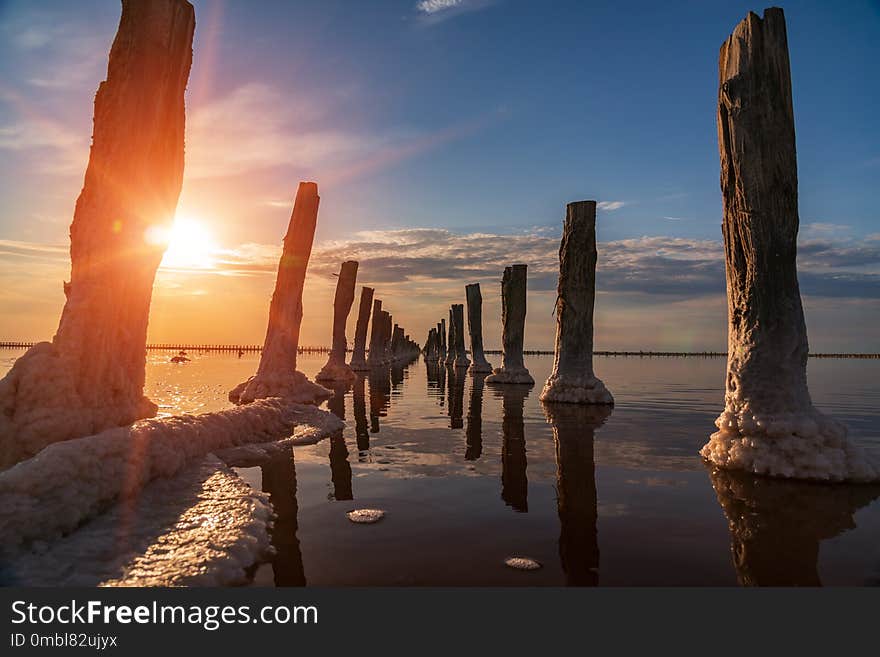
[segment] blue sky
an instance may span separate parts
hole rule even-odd
[[[508,0],[290,1],[200,0],[196,7],[195,57],[188,94],[187,167],[180,211],[208,225],[218,254],[216,272],[159,273],[151,332],[154,339],[176,337],[173,316],[209,317],[216,290],[254,302],[253,316],[204,339],[260,341],[277,246],[289,216],[292,192],[301,178],[319,181],[322,203],[304,335],[320,343],[327,322],[323,308],[339,257],[360,257],[362,283],[379,282],[417,338],[472,279],[484,282],[483,297],[493,297],[504,262],[533,261],[530,334],[532,346],[552,346],[553,260],[566,201],[592,198],[601,201],[597,348],[724,348],[725,327],[715,111],[718,48],[741,18],[764,7],[744,2],[589,2]],[[801,277],[814,349],[880,349],[880,231],[875,198],[880,178],[880,136],[875,119],[880,93],[875,67],[880,58],[880,2],[785,2],[791,56],[800,181]],[[0,335],[12,337],[49,337],[57,320],[67,231],[87,159],[93,98],[118,21],[120,5],[113,0],[0,2],[0,274],[19,292],[0,292]],[[487,321],[488,343],[494,343],[494,323]]]

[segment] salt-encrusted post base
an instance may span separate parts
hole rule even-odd
[[[810,480],[838,482],[846,481],[859,482],[880,481],[880,464],[863,449],[851,442],[843,425],[813,408],[794,413],[763,416],[752,414],[745,405],[741,410],[726,409],[715,422],[720,431],[715,432],[699,453],[707,460],[718,467],[763,475]]]
[[[356,380],[357,375],[350,366],[339,362],[334,363],[328,362],[315,377],[316,381],[321,381],[337,383],[351,383]]]
[[[302,372],[294,371],[289,373],[276,376],[255,376],[240,384],[230,391],[229,400],[236,404],[247,404],[259,399],[264,399],[276,397],[291,402],[302,404],[319,404],[333,396],[333,392],[316,383],[311,382]]]
[[[492,374],[485,379],[485,382],[491,384],[523,384],[534,385],[534,380],[526,367],[518,368],[498,368],[494,369]]]
[[[550,402],[580,404],[591,404],[614,405],[614,399],[601,380],[594,376],[581,376],[560,374],[549,377],[540,396],[540,400],[544,402]]]

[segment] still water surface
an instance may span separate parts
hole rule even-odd
[[[880,585],[880,487],[799,484],[712,472],[698,456],[722,404],[725,361],[721,358],[643,358],[599,357],[595,369],[617,399],[612,412],[573,406],[546,408],[539,402],[540,382],[536,387],[486,385],[482,378],[417,361],[407,366],[372,372],[327,405],[347,422],[343,435],[295,450],[295,457],[237,471],[252,485],[270,492],[279,515],[273,540],[279,556],[254,572],[255,585],[738,585]],[[146,391],[163,413],[204,412],[229,407],[226,392],[255,371],[259,355],[190,354],[192,363],[169,364],[169,353],[150,352]],[[812,359],[808,370],[815,405],[845,422],[855,440],[871,450],[880,450],[880,361]],[[354,525],[344,515],[354,508],[383,508],[387,516],[375,525]],[[543,564],[539,571],[515,571],[503,565],[508,556],[526,556]],[[552,367],[552,356],[525,359],[536,381],[543,382]],[[313,377],[327,356],[302,355],[299,369]],[[0,352],[0,371],[5,371],[19,352]]]

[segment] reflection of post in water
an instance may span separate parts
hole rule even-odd
[[[485,379],[488,373],[475,371],[472,376],[472,384],[467,415],[466,436],[466,445],[465,460],[476,460],[480,458],[482,450],[482,407]]]
[[[341,432],[330,437],[330,451],[329,456],[333,489],[332,498],[338,501],[353,499],[352,480],[352,470],[348,458],[349,453],[343,436]]]
[[[399,361],[394,361],[390,366],[390,383],[392,392],[396,392],[400,387],[404,380],[404,375],[405,365]]]
[[[333,382],[325,381],[322,385],[331,389],[334,393],[333,397],[327,401],[328,410],[342,420],[345,421],[345,396],[349,389],[350,385],[346,382]]]
[[[296,534],[298,528],[297,519],[298,508],[296,495],[297,487],[293,447],[287,447],[271,457],[266,463],[261,466],[263,491],[269,493],[271,503],[277,516],[272,531],[272,544],[276,553],[272,561],[275,586],[305,586],[306,582],[299,541]]]
[[[855,527],[854,513],[880,496],[880,486],[812,483],[762,477],[741,472],[722,470],[712,467],[710,475],[715,492],[728,520],[731,537],[731,551],[740,584],[746,586],[819,586],[818,559],[820,543]]]
[[[557,472],[557,507],[560,523],[559,554],[567,585],[573,586],[596,586],[598,582],[599,552],[597,529],[598,516],[594,453],[594,431],[605,422],[612,410],[611,405],[586,405],[559,403],[546,403],[544,408],[547,419],[552,427],[555,441]]]
[[[464,427],[463,418],[463,403],[466,368],[450,366],[446,366],[448,377],[448,402],[447,406],[450,419],[450,428],[455,429],[460,429]]]
[[[445,366],[437,361],[425,361],[427,380],[427,392],[429,397],[439,399],[440,405],[443,405]]]
[[[357,440],[357,447],[360,453],[369,450],[370,444],[368,423],[366,411],[365,379],[359,372],[357,379],[353,385],[353,412],[355,420],[355,429]]]
[[[379,433],[379,417],[385,417],[388,406],[390,393],[390,380],[388,368],[383,366],[378,366],[370,369],[368,375],[370,407],[370,433]]]
[[[502,499],[515,510],[521,512],[528,512],[527,496],[528,492],[528,483],[526,471],[527,465],[523,419],[524,402],[532,388],[531,384],[507,384],[501,389],[503,414],[502,421]]]

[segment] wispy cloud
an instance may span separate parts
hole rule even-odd
[[[497,0],[420,0],[415,5],[415,9],[420,19],[423,24],[436,24],[445,20],[461,14],[484,9],[494,4]]]
[[[62,175],[82,175],[88,158],[89,134],[81,134],[59,121],[45,116],[33,115],[27,118],[0,126],[0,150],[14,151],[21,162],[26,162],[36,173]]]
[[[849,225],[824,222],[812,222],[802,226],[801,235],[807,237],[835,238],[839,239],[849,233],[852,227]]]
[[[461,6],[463,4],[463,0],[422,0],[416,4],[417,10],[428,14],[432,14]]]
[[[346,180],[369,174],[478,131],[507,116],[502,108],[429,132],[400,131],[396,133],[338,128],[340,121],[329,123],[334,108],[332,100],[283,94],[268,83],[254,82],[241,86],[224,96],[200,106],[193,107],[187,120],[187,152],[185,176],[190,179],[234,176],[276,167],[293,168],[308,176],[318,176],[325,183]],[[269,198],[269,205],[275,205],[279,200]]]
[[[113,34],[105,28],[116,19],[109,13],[105,19],[106,25],[99,25],[92,21],[81,19],[59,19],[58,13],[35,3],[31,6],[23,4],[6,18],[0,28],[0,33],[9,45],[27,55],[25,67],[21,72],[26,82],[41,89],[62,90],[79,88],[90,81],[95,85],[106,68],[106,57]]]
[[[37,243],[22,241],[0,239],[0,257],[6,256],[17,257],[37,258],[47,260],[61,259],[66,260],[69,252],[66,245],[55,244]]]
[[[261,82],[253,82],[241,86],[226,95],[191,109],[187,122],[187,150],[186,175],[190,178],[208,178],[234,175],[277,166],[293,166],[308,170],[320,169],[335,166],[365,154],[378,146],[379,140],[323,125],[322,118],[330,109],[313,98],[294,94],[283,95],[272,86]]]
[[[623,207],[629,203],[625,201],[602,201],[597,203],[597,209],[605,211],[614,211],[619,209]]]

